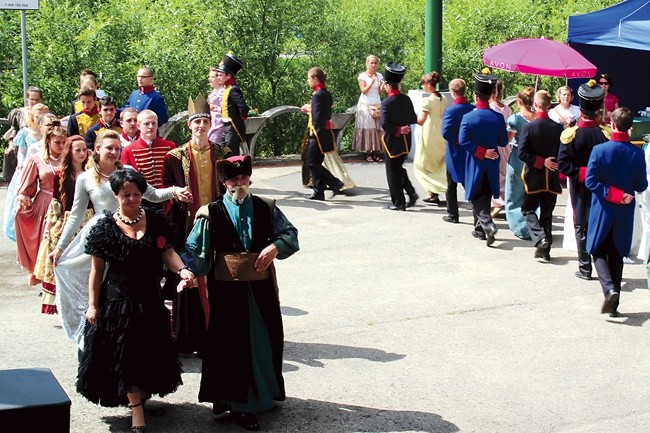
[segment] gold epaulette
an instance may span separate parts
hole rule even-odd
[[[574,126],[566,129],[562,132],[560,139],[561,143],[565,144],[566,145],[570,144],[575,138],[576,132],[578,128],[578,126]]]
[[[609,140],[611,139],[611,127],[608,125],[602,125],[601,123],[600,128],[606,138]]]

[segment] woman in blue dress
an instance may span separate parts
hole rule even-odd
[[[519,112],[510,116],[507,122],[507,127],[509,134],[509,138],[512,149],[509,157],[506,175],[505,192],[505,204],[506,218],[510,229],[519,239],[530,239],[530,233],[521,210],[521,206],[525,195],[525,189],[521,174],[525,163],[519,159],[518,144],[518,138],[523,126],[534,119],[534,113],[532,110],[534,91],[533,87],[526,87],[517,94],[516,102]]]

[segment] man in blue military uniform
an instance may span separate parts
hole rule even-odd
[[[127,100],[125,105],[122,110],[130,107],[136,109],[138,113],[146,109],[151,110],[156,113],[158,120],[158,128],[162,127],[169,119],[168,110],[164,98],[155,88],[153,81],[153,71],[147,67],[143,67],[137,70],[137,79],[138,89],[132,91]]]
[[[623,107],[615,110],[610,114],[612,131],[611,140],[594,147],[588,162],[585,186],[592,194],[592,198],[586,246],[588,252],[592,254],[596,270],[605,298],[601,311],[614,317],[618,316],[618,308],[624,262],[622,258],[628,256],[632,240],[634,222],[635,192],[643,192],[648,186],[644,151],[631,143],[628,131],[632,126],[634,116],[629,109]]]
[[[524,163],[523,179],[526,193],[521,209],[530,231],[531,238],[536,248],[535,258],[541,258],[546,261],[550,261],[550,250],[552,242],[552,213],[556,205],[557,195],[562,193],[562,189],[557,168],[556,156],[558,152],[560,136],[563,130],[562,125],[550,119],[548,113],[551,103],[551,98],[548,92],[544,90],[539,90],[534,97],[535,119],[524,125],[519,139],[518,156]],[[538,217],[537,208],[541,209]]]
[[[445,110],[442,118],[441,129],[442,135],[446,142],[446,146],[445,161],[447,169],[447,183],[448,185],[446,195],[447,211],[447,215],[443,216],[443,221],[451,223],[459,223],[459,213],[457,195],[457,184],[464,184],[465,174],[465,166],[468,155],[459,145],[458,140],[459,129],[463,116],[475,108],[473,104],[469,103],[465,97],[466,84],[464,80],[456,78],[449,83],[449,89],[453,100],[453,104]]]
[[[401,211],[414,205],[418,197],[406,171],[403,166],[404,161],[410,150],[411,138],[411,124],[417,123],[417,116],[409,97],[400,93],[399,87],[406,70],[403,66],[397,63],[388,63],[385,67],[385,88],[388,96],[381,102],[380,121],[383,132],[381,139],[384,150],[384,159],[388,185],[392,203],[386,209]],[[405,200],[404,190],[409,197],[408,205]]]
[[[486,245],[491,246],[494,242],[497,229],[490,214],[491,197],[498,198],[500,194],[498,152],[497,148],[507,146],[507,132],[502,115],[490,109],[489,104],[489,99],[496,85],[497,77],[489,73],[485,68],[481,73],[476,74],[474,88],[476,109],[464,115],[459,129],[459,146],[469,154],[466,161],[465,180],[466,199],[472,202],[475,228],[472,234],[479,239],[486,238]]]
[[[573,222],[577,244],[579,268],[575,275],[579,278],[590,281],[592,270],[591,258],[586,248],[586,241],[590,207],[591,203],[591,193],[585,186],[585,181],[587,166],[592,150],[595,146],[608,140],[609,134],[609,127],[601,126],[604,91],[594,79],[580,86],[578,92],[581,115],[577,125],[566,129],[561,135],[557,161],[559,171],[565,174],[569,179],[569,189],[574,218]]]

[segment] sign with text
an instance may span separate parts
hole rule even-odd
[[[27,10],[39,10],[39,0],[0,0],[0,9]]]

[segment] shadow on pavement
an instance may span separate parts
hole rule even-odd
[[[626,292],[630,292],[637,289],[648,289],[648,283],[647,279],[641,279],[623,278],[622,283],[621,290]],[[596,280],[598,275],[593,275],[596,276]]]
[[[284,352],[284,361],[299,363],[313,367],[324,367],[324,364],[318,360],[327,359],[350,359],[355,358],[364,359],[377,362],[390,362],[403,359],[405,355],[386,352],[379,349],[361,347],[357,347],[317,343],[300,343],[285,341]]]
[[[197,355],[193,354],[179,354],[179,358],[182,364],[183,373],[201,373],[202,369],[202,361]]]
[[[614,324],[631,326],[640,327],[644,326],[645,322],[650,319],[650,313],[646,312],[642,312],[640,313],[621,313],[619,319],[608,319],[607,321]]]
[[[214,423],[211,413],[211,405],[194,403],[172,404],[154,399],[147,402],[145,409],[145,418],[148,431],[161,433],[184,432],[202,432],[208,429],[211,430]],[[125,408],[123,416],[106,416],[102,417],[102,421],[108,425],[110,432],[123,432],[130,431],[131,421],[131,414],[129,410]],[[234,426],[224,424],[224,432],[226,427],[232,428]]]
[[[261,431],[326,433],[333,432],[400,432],[404,431],[415,432],[459,432],[459,427],[445,420],[438,414],[425,412],[389,410],[307,399],[289,398],[285,402],[281,402],[272,410],[260,416]],[[209,431],[214,432],[243,432],[244,430],[228,421],[216,421],[212,419],[210,403],[202,404],[191,403],[171,404],[159,401],[149,401],[144,411],[148,430],[161,433],[184,432],[188,433]],[[101,420],[107,424],[111,432],[125,432],[130,426],[130,413],[126,409],[123,416],[104,416]]]
[[[445,420],[439,414],[415,411],[386,410],[382,409],[315,400],[306,400],[294,398],[289,398],[276,409],[262,416],[261,423],[263,430],[289,432],[401,432],[405,431],[414,432],[456,432],[460,430],[456,425]]]
[[[281,306],[281,312],[283,316],[302,316],[310,314],[306,311],[297,308],[286,306]]]

